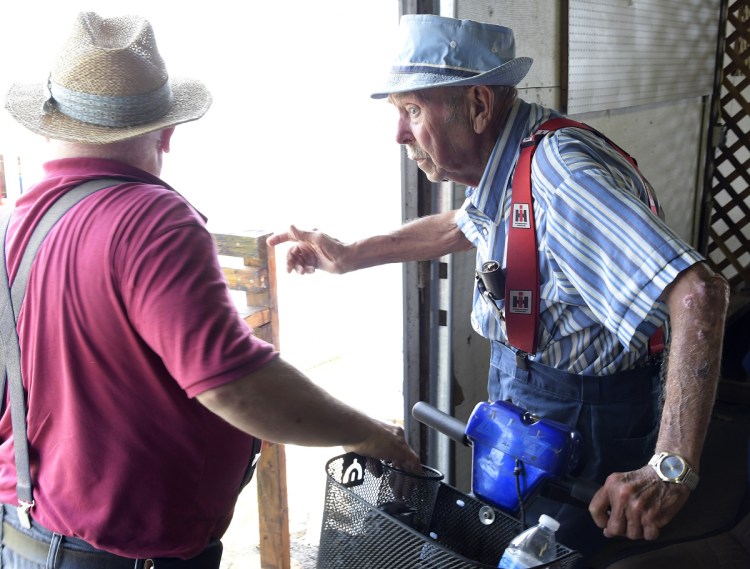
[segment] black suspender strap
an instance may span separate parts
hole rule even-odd
[[[7,377],[8,384],[17,477],[18,510],[19,520],[23,527],[30,528],[29,512],[34,504],[30,471],[29,452],[26,425],[26,404],[21,373],[20,347],[16,326],[16,320],[22,304],[28,278],[33,260],[41,244],[49,231],[65,213],[82,199],[95,192],[123,182],[116,179],[96,179],[84,183],[71,189],[55,202],[43,216],[35,228],[24,252],[17,274],[11,288],[7,272],[5,248],[6,234],[12,211],[8,210],[0,215],[0,336],[2,347],[0,357],[4,362],[0,369],[4,368],[5,373],[0,373],[0,394],[5,393],[5,382]]]

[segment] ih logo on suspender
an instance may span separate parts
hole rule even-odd
[[[523,203],[513,204],[512,221],[512,226],[515,228],[519,228],[526,229],[530,228],[530,215],[529,204]]]
[[[526,290],[510,290],[510,301],[509,312],[515,314],[531,314],[532,310],[531,306],[532,296],[532,291]]]

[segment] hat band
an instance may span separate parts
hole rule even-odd
[[[426,65],[409,65],[405,66],[392,66],[392,74],[426,74],[450,77],[470,78],[480,74],[480,72],[463,69]]]
[[[169,110],[173,103],[173,94],[168,80],[160,88],[152,92],[140,95],[126,96],[109,96],[97,95],[70,90],[54,82],[50,79],[48,83],[51,99],[47,104],[53,104],[62,114],[79,121],[100,126],[120,128],[140,125],[163,117]]]

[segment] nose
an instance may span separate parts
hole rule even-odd
[[[400,118],[397,125],[396,142],[402,145],[414,142],[414,137],[410,127],[409,121],[402,118]]]

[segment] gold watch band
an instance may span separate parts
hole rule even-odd
[[[693,490],[696,488],[699,481],[699,476],[682,456],[675,453],[667,452],[661,452],[655,454],[649,461],[649,465],[653,467],[659,477],[664,481],[669,483],[684,484],[688,489]]]

